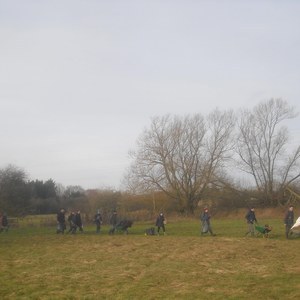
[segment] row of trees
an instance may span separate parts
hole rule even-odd
[[[285,121],[296,117],[295,109],[280,99],[272,99],[256,106],[250,110],[244,110],[236,114],[232,111],[221,111],[217,109],[206,116],[198,114],[181,117],[168,115],[153,118],[150,127],[143,132],[138,140],[136,150],[131,152],[132,164],[124,178],[126,191],[121,192],[108,189],[86,191],[79,186],[64,187],[51,179],[46,181],[36,180],[29,180],[25,171],[15,166],[9,166],[0,170],[0,210],[15,215],[34,213],[44,214],[57,212],[62,206],[68,209],[80,209],[91,215],[100,207],[104,215],[109,215],[114,208],[128,215],[128,213],[150,215],[160,210],[176,211],[193,214],[200,206],[209,203],[219,206],[244,207],[256,201],[256,205],[273,206],[286,204],[289,199],[284,192],[292,186],[295,191],[299,190],[300,168],[299,169],[300,149],[299,145],[292,149],[289,143],[289,136]],[[242,185],[240,178],[252,180],[252,184]]]
[[[0,170],[0,207],[2,211],[15,215],[25,215],[29,213],[40,214],[55,213],[61,206],[74,206],[74,203],[79,200],[83,200],[85,196],[85,192],[80,186],[69,186],[65,188],[61,185],[57,184],[51,179],[45,181],[37,180],[33,181],[28,179],[28,176],[24,170],[12,165],[10,165]]]
[[[153,118],[150,127],[144,130],[137,142],[137,149],[131,152],[132,164],[125,178],[125,184],[129,190],[139,194],[151,191],[161,191],[176,201],[181,211],[193,213],[199,203],[212,188],[221,189],[229,189],[240,193],[246,188],[237,184],[237,178],[252,178],[253,185],[247,186],[264,205],[277,205],[285,203],[284,192],[288,185],[299,183],[300,171],[299,167],[300,149],[299,145],[292,149],[289,144],[289,136],[285,121],[296,117],[295,109],[281,99],[271,99],[259,104],[250,110],[244,110],[235,115],[233,111],[221,111],[217,109],[207,116],[196,114],[183,117],[170,115]]]
[[[30,214],[50,214],[57,213],[61,208],[65,208],[69,212],[76,210],[82,211],[86,221],[92,220],[97,210],[100,209],[104,222],[107,222],[113,210],[117,209],[120,216],[129,217],[136,220],[151,218],[156,211],[161,209],[171,211],[177,209],[172,202],[172,201],[160,193],[153,195],[136,196],[111,189],[93,190],[85,190],[79,186],[72,186],[64,187],[51,179],[45,181],[37,180],[33,181],[28,179],[26,172],[22,169],[12,165],[10,165],[0,170],[0,213],[6,213],[10,216],[24,216]]]
[[[10,165],[0,170],[0,213],[6,213],[11,216],[24,216],[30,214],[50,214],[57,213],[61,208],[65,208],[69,212],[75,210],[81,210],[87,219],[91,220],[98,209],[100,208],[104,221],[107,221],[113,210],[117,209],[119,214],[137,219],[142,219],[147,218],[152,215],[153,211],[152,200],[153,196],[150,197],[150,202],[147,195],[137,197],[111,189],[93,190],[85,190],[79,186],[69,186],[65,187],[51,179],[45,181],[39,180],[29,180],[25,171],[17,166]],[[157,209],[170,209],[171,205],[168,200],[160,195],[155,195],[155,201],[157,204]]]

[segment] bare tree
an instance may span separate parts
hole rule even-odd
[[[137,150],[131,153],[133,159],[133,163],[127,176],[129,186],[145,190],[160,190],[178,201],[182,211],[188,211],[192,213],[201,197],[208,184],[212,181],[223,164],[232,146],[231,141],[234,124],[233,111],[223,112],[216,110],[206,118],[199,114],[191,116],[179,117],[166,116],[153,118],[150,129],[146,129],[140,137],[137,143]]]
[[[239,124],[239,131],[237,147],[238,154],[241,161],[239,165],[241,169],[251,175],[254,179],[257,189],[262,194],[266,204],[279,204],[284,188],[300,176],[299,170],[300,146],[293,150],[287,153],[287,147],[289,139],[287,127],[281,125],[283,121],[297,117],[293,107],[289,106],[287,102],[280,99],[270,99],[270,100],[259,104],[251,110],[246,110],[241,113]]]

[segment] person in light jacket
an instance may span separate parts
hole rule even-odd
[[[215,235],[212,230],[211,224],[210,222],[211,216],[209,212],[208,208],[204,208],[204,209],[200,217],[202,227],[201,231],[201,235],[202,235],[208,232],[212,235],[210,236],[215,236]]]

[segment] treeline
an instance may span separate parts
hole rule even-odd
[[[58,212],[60,208],[64,208],[69,212],[77,210],[81,210],[85,216],[85,220],[92,220],[94,215],[99,208],[105,222],[107,222],[112,211],[116,209],[119,215],[135,220],[147,220],[152,219],[161,211],[170,214],[183,214],[187,213],[182,208],[179,200],[169,196],[165,193],[160,191],[156,191],[141,193],[125,192],[117,191],[112,189],[92,190],[85,190],[79,186],[70,186],[64,187],[51,179],[45,181],[39,180],[28,180],[27,176],[25,171],[15,166],[10,165],[5,168],[0,170],[0,212],[5,212],[11,216],[23,216],[35,214],[53,214]],[[215,212],[220,211],[248,207],[253,205],[257,207],[263,205],[259,198],[259,193],[255,190],[248,189],[238,190],[229,185],[221,187],[211,186],[207,188],[195,210],[196,215],[204,206],[208,206]],[[290,195],[286,195],[287,199]]]
[[[28,176],[24,170],[14,165],[10,165],[0,170],[0,213],[6,213],[10,216],[24,216],[34,214],[53,214],[58,212],[61,208],[65,208],[68,212],[77,210],[81,210],[86,217],[92,219],[96,211],[100,209],[105,222],[113,210],[118,210],[118,214],[126,216],[135,219],[146,219],[150,217],[159,210],[175,211],[177,209],[173,202],[160,192],[149,195],[133,195],[129,193],[117,191],[112,189],[92,190],[85,190],[79,186],[69,186],[65,187],[51,179],[45,181],[41,180],[29,180]]]
[[[29,180],[26,171],[14,165],[10,165],[0,170],[0,213],[6,213],[10,216],[24,216],[34,214],[53,214],[58,212],[61,208],[65,208],[69,212],[75,210],[81,210],[86,217],[92,219],[95,212],[100,209],[105,222],[113,210],[117,209],[119,215],[125,215],[134,219],[146,219],[152,216],[154,211],[162,209],[172,210],[173,204],[165,196],[160,193],[151,196],[143,195],[136,196],[111,189],[93,190],[85,190],[79,186],[69,186],[65,187],[51,179],[45,181],[41,180]]]
[[[30,214],[47,214],[56,212],[62,205],[68,205],[75,201],[75,199],[79,199],[83,200],[84,196],[84,191],[82,188],[70,187],[65,188],[60,185],[57,185],[54,180],[50,179],[46,181],[38,180],[28,180],[28,176],[24,170],[16,166],[10,165],[0,170],[0,210],[9,214],[20,216]]]

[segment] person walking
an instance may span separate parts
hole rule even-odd
[[[166,220],[163,213],[161,212],[158,216],[156,220],[157,232],[159,236],[160,228],[162,228],[164,236],[165,234],[166,236],[165,227]]]
[[[76,215],[74,211],[72,211],[69,215],[67,219],[69,224],[69,229],[67,233],[75,234],[77,229],[76,222]]]
[[[212,230],[212,228],[210,222],[211,216],[209,212],[208,208],[204,208],[204,209],[201,215],[200,216],[201,224],[202,226],[201,231],[201,235],[202,235],[208,232],[212,235],[210,236],[215,236],[215,235]]]
[[[292,234],[291,229],[294,223],[294,207],[292,206],[291,205],[285,215],[284,221],[285,227],[285,235],[288,240],[290,234]]]
[[[245,217],[247,221],[248,226],[248,230],[245,234],[246,237],[250,232],[251,236],[255,236],[254,235],[255,230],[254,223],[257,223],[256,214],[255,216],[255,211],[254,207],[251,207]]]
[[[100,213],[100,211],[98,208],[97,212],[94,217],[94,221],[96,225],[96,233],[100,233],[101,226],[102,222],[102,217]]]
[[[1,221],[1,225],[0,232],[4,231],[7,232],[9,228],[8,218],[6,213],[3,213],[2,217],[0,216]]]
[[[80,232],[83,232],[83,226],[82,221],[81,214],[80,210],[78,210],[75,216],[75,222],[76,228],[78,228]]]
[[[57,234],[60,233],[64,234],[65,228],[66,230],[65,217],[65,210],[62,208],[57,214],[57,222],[58,226],[57,228],[57,232],[56,232]]]
[[[114,234],[117,226],[117,214],[116,210],[114,210],[110,218],[110,221],[111,229],[109,230],[109,234]]]

